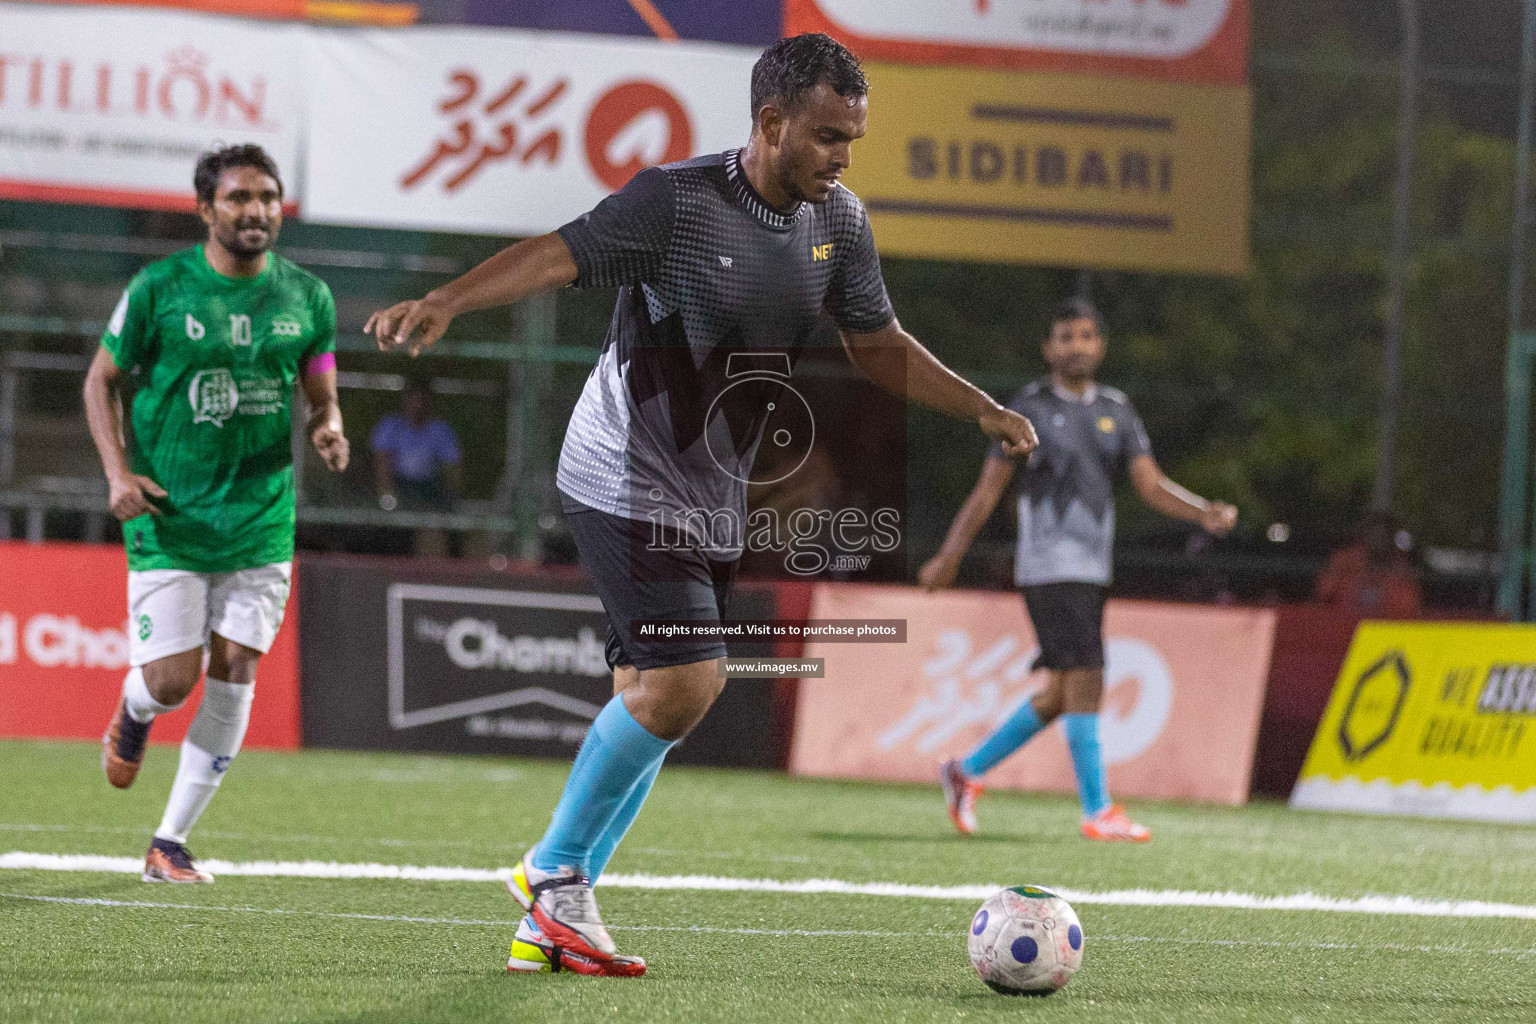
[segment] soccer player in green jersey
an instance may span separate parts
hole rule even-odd
[[[135,779],[154,717],[182,706],[206,667],[205,690],[185,740],[165,815],[146,854],[145,881],[210,882],[213,877],[198,869],[185,845],[188,833],[211,799],[239,748],[249,721],[257,663],[276,637],[289,592],[296,515],[290,440],[290,403],[295,380],[301,378],[309,409],[307,434],[329,470],[341,472],[349,459],[336,392],[334,302],[326,284],[270,250],[280,230],[282,186],[276,166],[260,147],[244,144],[204,154],[193,175],[199,214],[208,227],[207,241],[146,267],[129,284],[112,316],[87,376],[83,401],[108,480],[112,513],[122,522],[128,560],[131,667],[103,742],[103,767],[112,785],[126,789]]]

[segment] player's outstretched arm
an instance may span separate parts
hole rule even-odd
[[[879,386],[890,392],[950,416],[974,422],[1010,456],[1027,457],[1039,445],[1034,429],[1026,417],[1002,406],[984,392],[945,366],[893,319],[885,328],[869,333],[843,331],[843,342],[851,360]],[[892,352],[904,353],[904,360],[890,358]]]
[[[919,569],[918,581],[928,592],[953,586],[961,563],[976,535],[992,514],[1015,474],[1016,466],[1013,459],[992,456],[986,459],[977,483],[954,519],[938,552]]]
[[[304,391],[308,406],[307,433],[316,451],[331,472],[344,472],[349,462],[350,446],[344,433],[337,389],[337,372],[333,366],[318,372],[306,372],[302,378]]]
[[[153,499],[166,498],[166,492],[150,478],[132,473],[124,444],[119,391],[124,374],[106,348],[98,348],[88,371],[84,387],[83,398],[89,429],[100,456],[109,486],[109,503],[114,516],[124,522],[147,513],[159,513]]]
[[[374,335],[381,351],[405,348],[412,357],[438,342],[456,315],[480,309],[509,304],[538,293],[563,287],[575,281],[578,270],[569,248],[556,232],[518,242],[479,264],[465,274],[419,299],[402,302],[371,314],[364,331]]]
[[[1133,484],[1142,500],[1151,507],[1171,517],[1198,524],[1209,533],[1219,537],[1227,534],[1236,526],[1237,507],[1224,502],[1207,500],[1194,494],[1169,479],[1150,455],[1139,455],[1130,462],[1129,471]]]

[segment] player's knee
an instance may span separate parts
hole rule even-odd
[[[1091,714],[1098,711],[1102,702],[1103,688],[1103,673],[1101,668],[1086,668],[1072,670],[1064,674],[1062,709],[1065,713]]]
[[[160,704],[169,707],[176,707],[183,703],[196,685],[201,673],[201,656],[195,660],[179,657],[167,658],[143,666],[144,683],[151,697]]]
[[[638,722],[659,738],[670,741],[682,739],[697,725],[722,690],[725,681],[719,678],[714,661],[643,672],[638,683],[627,689],[626,704]]]
[[[209,647],[208,677],[240,685],[254,684],[257,664],[261,656],[260,652],[215,634],[211,639]]]
[[[1048,724],[1062,713],[1062,695],[1059,687],[1052,685],[1043,690],[1032,698],[1031,705],[1036,715],[1043,724]]]
[[[632,665],[621,665],[614,668],[613,672],[614,688],[615,695],[624,691],[638,682],[640,678],[640,671]]]

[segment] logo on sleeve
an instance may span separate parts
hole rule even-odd
[[[733,264],[733,258],[728,256],[720,255],[717,257],[721,266],[725,268],[731,268]]]
[[[830,260],[834,247],[834,243],[826,243],[821,245],[811,247],[812,262]]]
[[[280,316],[271,322],[270,331],[273,337],[300,337],[302,333],[302,328],[299,322],[290,316]]]
[[[200,340],[205,336],[206,330],[203,324],[197,321],[190,313],[186,315],[186,331],[187,337],[191,340]]]
[[[218,368],[201,371],[194,375],[189,390],[189,399],[193,412],[193,423],[210,422],[219,427],[234,414],[239,401],[239,392],[232,375],[228,369]]]

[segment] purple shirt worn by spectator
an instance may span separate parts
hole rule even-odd
[[[439,417],[429,420],[418,428],[402,414],[393,413],[381,420],[373,430],[370,443],[374,452],[384,452],[390,455],[393,474],[398,479],[416,482],[429,482],[436,479],[438,465],[457,465],[462,457],[455,433],[447,422]]]

